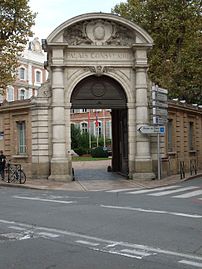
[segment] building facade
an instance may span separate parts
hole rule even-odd
[[[34,96],[36,96],[39,88],[47,79],[48,74],[44,67],[44,61],[46,60],[46,56],[42,49],[41,43],[39,42],[38,38],[35,38],[31,41],[30,41],[20,57],[18,61],[19,65],[16,71],[17,75],[15,80],[12,85],[8,85],[6,89],[4,89],[5,94],[0,96],[0,104],[5,100],[9,102],[20,100],[29,99]]]
[[[75,17],[65,22],[55,29],[43,43],[43,47],[47,54],[47,68],[49,72],[49,79],[39,88],[37,96],[27,100],[19,100],[11,103],[5,102],[0,106],[0,127],[4,137],[0,141],[0,147],[3,147],[5,154],[15,162],[21,162],[31,177],[59,180],[72,180],[71,133],[71,123],[79,124],[84,132],[92,122],[92,132],[94,129],[94,122],[99,123],[99,119],[103,118],[105,123],[111,121],[112,153],[112,170],[124,174],[131,179],[154,179],[157,174],[158,155],[157,150],[157,140],[155,134],[150,135],[139,132],[140,127],[152,125],[150,104],[151,98],[151,84],[147,76],[148,65],[147,60],[147,51],[152,48],[152,39],[145,31],[135,24],[118,16],[102,13],[92,13]],[[173,104],[171,101],[168,105],[168,123],[166,127],[166,135],[160,135],[160,145],[162,169],[162,175],[177,173],[184,157],[185,169],[189,168],[190,161],[194,159],[200,169],[201,165],[202,147],[199,136],[202,130],[202,113],[200,108],[185,106],[181,104]],[[110,112],[110,118],[100,117],[104,110]],[[72,113],[79,109],[84,111],[85,117],[78,119],[83,113]],[[100,119],[100,131],[106,126]],[[101,110],[97,116],[92,116],[97,110]],[[90,118],[86,117],[88,112],[92,112]]]
[[[74,109],[70,111],[71,124],[80,129],[82,133],[86,133],[88,132],[91,136],[98,137],[102,137],[105,139],[112,139],[112,127],[111,114],[111,110],[109,109],[101,109],[97,110],[93,109]]]

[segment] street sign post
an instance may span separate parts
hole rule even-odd
[[[160,146],[160,134],[164,134],[165,132],[165,127],[159,125],[164,125],[167,121],[168,116],[168,112],[167,110],[168,106],[167,102],[168,98],[167,99],[168,90],[166,89],[161,88],[156,85],[152,87],[152,102],[153,110],[152,108],[153,120],[153,124],[155,125],[157,132],[157,148],[158,168],[158,179],[161,179],[161,173]]]

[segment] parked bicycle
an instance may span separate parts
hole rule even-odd
[[[26,175],[22,168],[20,164],[11,164],[10,161],[6,164],[6,167],[4,171],[4,178],[1,179],[8,183],[12,183],[10,182],[24,184],[26,181]]]

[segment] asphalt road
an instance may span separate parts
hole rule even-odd
[[[54,268],[61,269],[85,269],[89,268],[110,269],[136,268],[141,269],[174,269],[202,268],[202,178],[162,188],[134,190],[118,190],[91,192],[48,191],[0,187],[0,269],[50,269]]]

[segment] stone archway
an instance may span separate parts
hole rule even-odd
[[[126,176],[128,176],[128,136],[127,113],[127,97],[121,85],[115,80],[105,75],[100,75],[98,76],[92,75],[84,79],[78,83],[73,91],[71,98],[71,104],[73,109],[85,108],[86,109],[111,109],[112,127],[112,171],[120,172]]]
[[[152,47],[152,39],[145,31],[135,24],[127,20],[115,15],[102,13],[92,13],[75,17],[65,22],[55,29],[43,43],[43,48],[48,54],[48,66],[50,77],[50,94],[48,111],[50,122],[48,129],[50,133],[47,146],[47,150],[44,154],[49,156],[50,174],[49,178],[59,180],[71,179],[71,160],[70,151],[71,147],[70,126],[70,117],[71,99],[74,105],[77,101],[75,88],[79,85],[82,86],[82,83],[92,77],[105,78],[103,86],[98,83],[99,87],[93,94],[93,89],[97,87],[95,84],[91,92],[88,92],[88,96],[94,96],[91,101],[96,100],[100,108],[109,100],[98,97],[103,95],[106,82],[110,84],[111,79],[124,90],[126,102],[121,102],[122,98],[115,100],[127,107],[127,121],[128,137],[128,150],[127,154],[128,162],[129,177],[133,179],[138,178],[154,178],[150,148],[150,138],[141,134],[137,131],[140,126],[150,122],[148,102],[149,88],[147,76],[147,50]],[[35,150],[35,155],[44,153]],[[90,107],[90,101],[84,100]],[[85,99],[82,95],[79,102]],[[106,95],[110,97],[108,89]],[[112,105],[116,103],[113,99]]]

